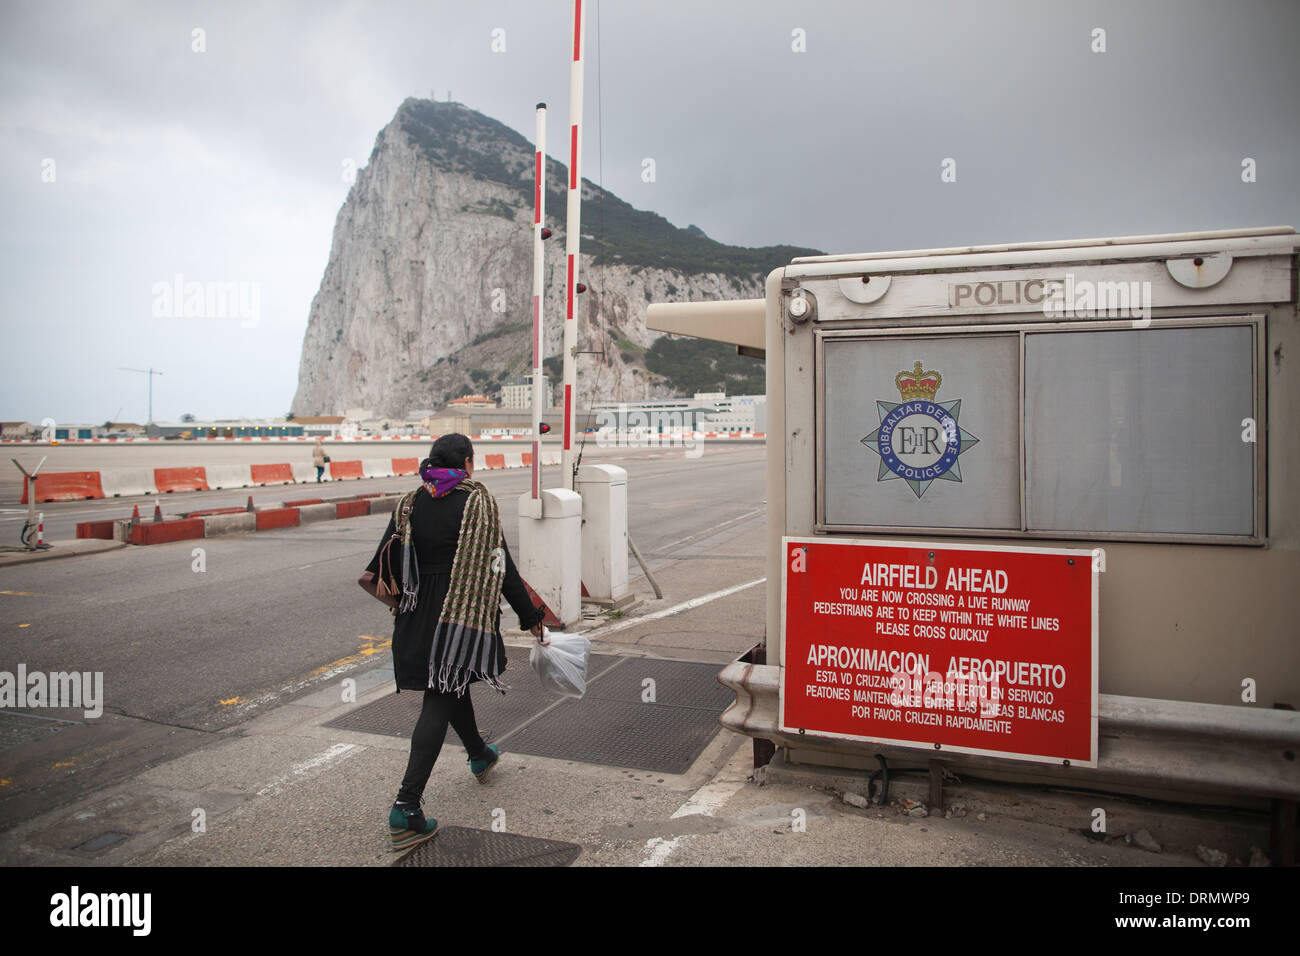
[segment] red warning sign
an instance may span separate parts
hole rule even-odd
[[[1097,558],[1092,551],[789,537],[783,539],[783,660],[780,707],[782,731],[1038,761],[1095,766],[1097,753]]]

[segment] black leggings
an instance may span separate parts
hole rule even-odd
[[[463,696],[431,690],[425,690],[421,713],[411,738],[411,749],[406,772],[397,801],[403,803],[419,803],[443,744],[449,722],[462,741],[470,759],[482,759],[487,748],[478,732],[469,690],[467,687]]]

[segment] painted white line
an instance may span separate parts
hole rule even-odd
[[[256,796],[272,796],[280,793],[286,784],[315,770],[337,759],[353,755],[361,749],[358,745],[341,743],[334,745],[320,754],[294,765],[287,774],[282,775],[257,792]]]
[[[765,513],[764,509],[756,509],[719,523],[711,527],[672,542],[650,549],[655,553],[661,553],[689,542],[705,538],[742,522],[754,516]]]
[[[646,854],[642,861],[639,865],[643,867],[659,866],[663,864],[677,846],[680,838],[665,840],[656,836],[646,843]]]
[[[699,790],[680,808],[673,814],[672,819],[693,815],[701,815],[712,816],[726,804],[731,797],[745,786],[746,780],[730,780],[710,783]]]
[[[669,608],[638,617],[626,619],[609,625],[603,625],[582,634],[589,639],[597,639],[604,636],[630,627],[687,611],[765,582],[766,577],[758,579],[695,598]]]
[[[745,780],[715,781],[702,787],[673,814],[671,820],[693,815],[715,816],[733,795],[745,786]],[[647,841],[640,867],[661,866],[688,837],[681,836],[668,840],[657,837]]]

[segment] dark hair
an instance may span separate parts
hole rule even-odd
[[[440,436],[433,444],[429,455],[421,465],[421,471],[427,466],[464,469],[467,460],[472,458],[474,453],[471,440],[463,434],[454,433]]]

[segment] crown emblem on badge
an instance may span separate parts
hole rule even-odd
[[[942,381],[942,376],[936,371],[922,371],[922,363],[917,361],[912,372],[904,371],[895,376],[895,383],[903,400],[923,399],[933,401]]]

